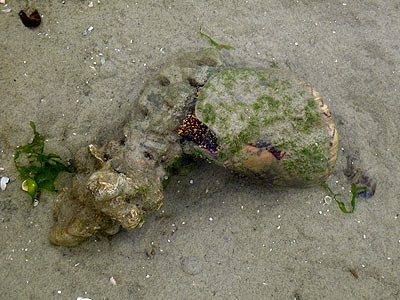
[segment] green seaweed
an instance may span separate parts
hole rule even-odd
[[[73,167],[65,165],[60,160],[60,156],[54,153],[44,154],[44,143],[45,137],[40,135],[36,130],[35,124],[31,120],[30,125],[33,130],[34,136],[33,141],[23,146],[17,146],[14,158],[14,164],[23,182],[23,188],[31,197],[33,202],[36,196],[42,190],[55,191],[55,187],[54,182],[60,172],[73,172]],[[24,164],[20,164],[18,160],[24,153],[29,163]]]
[[[224,44],[220,44],[218,43],[214,40],[208,35],[202,32],[202,28],[200,26],[200,31],[199,33],[203,36],[207,38],[211,44],[217,48],[217,50],[218,50],[224,49],[229,50],[234,48],[230,45]]]
[[[351,191],[352,195],[351,204],[352,209],[351,210],[347,210],[345,204],[335,198],[341,194],[336,194],[331,190],[327,184],[321,184],[321,187],[323,187],[331,197],[335,200],[338,205],[340,209],[343,213],[353,213],[355,208],[355,199],[357,195],[358,191],[367,189],[366,188],[365,186],[358,187],[353,182],[351,185]]]

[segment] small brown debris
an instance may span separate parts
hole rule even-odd
[[[156,215],[155,220],[168,219],[172,217],[172,215],[170,214],[163,214],[158,216],[157,217]]]
[[[348,268],[348,271],[353,275],[355,279],[358,279],[359,277],[355,270],[352,268]]]
[[[37,10],[35,10],[28,16],[22,9],[19,13],[20,18],[22,22],[26,27],[33,28],[38,27],[41,23],[41,17]]]
[[[295,300],[302,300],[303,299],[300,293],[299,292],[295,292],[294,297]]]
[[[156,252],[155,251],[153,247],[151,250],[152,251],[146,250],[145,249],[145,253],[148,259],[150,259],[154,258]]]

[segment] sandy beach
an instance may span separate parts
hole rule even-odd
[[[5,191],[0,190],[0,299],[39,299],[74,300],[80,297],[95,300],[140,299],[150,300],[207,299],[300,299],[400,299],[400,29],[400,1],[233,0],[141,1],[74,0],[40,1],[7,0],[0,7],[0,100],[0,177],[10,177]],[[350,183],[345,174],[348,156],[357,157],[357,165],[377,183],[376,194],[368,200],[357,198],[354,214],[344,214],[335,202],[325,200],[326,192],[319,186],[301,189],[266,186],[205,162],[187,176],[174,176],[165,191],[163,208],[147,217],[141,229],[121,232],[111,237],[97,236],[75,248],[57,247],[49,243],[48,234],[53,223],[52,212],[57,193],[42,192],[39,205],[33,207],[29,196],[21,188],[21,181],[13,163],[15,148],[30,141],[33,135],[28,121],[34,121],[38,131],[46,137],[46,152],[57,153],[66,161],[72,158],[78,149],[91,143],[100,145],[120,135],[123,127],[137,109],[136,100],[146,80],[155,74],[168,58],[181,53],[210,47],[210,42],[199,34],[200,27],[217,41],[235,47],[230,50],[221,50],[232,66],[268,67],[273,64],[296,73],[314,86],[329,107],[337,125],[340,140],[337,164],[327,183],[347,205],[351,200]],[[32,29],[25,27],[18,16],[19,10],[36,8],[42,17],[41,26]],[[71,183],[71,175],[62,173],[55,184],[59,190]]]

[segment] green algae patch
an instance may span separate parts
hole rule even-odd
[[[226,138],[226,142],[227,142],[229,148],[228,150],[231,154],[235,154],[239,152],[243,145],[243,144],[248,143],[259,138],[259,130],[258,125],[254,117],[253,119],[248,120],[246,128],[240,132],[237,136],[232,136],[228,135]]]
[[[284,147],[288,150],[287,159],[283,161],[283,165],[286,171],[291,175],[296,175],[300,174],[305,176],[306,181],[310,181],[314,180],[313,175],[322,173],[328,168],[329,164],[329,149],[326,145],[327,145],[327,141],[320,143],[315,143],[310,146],[299,149],[293,143]],[[279,149],[280,146],[276,147]]]
[[[44,145],[45,137],[39,134],[36,130],[35,124],[31,121],[29,125],[33,128],[34,137],[32,142],[25,145],[17,147],[14,156],[14,163],[19,175],[23,181],[22,187],[31,197],[33,202],[40,192],[41,190],[45,190],[53,192],[55,191],[55,187],[54,182],[60,172],[73,172],[72,166],[62,163],[59,155],[53,153],[45,154],[44,151]],[[20,159],[24,159],[25,163],[20,163]]]
[[[306,95],[306,87],[298,83],[298,80],[287,72],[278,69],[260,70],[255,70],[243,68],[228,68],[221,71],[210,78],[205,86],[201,89],[196,107],[196,115],[213,130],[224,138],[229,136],[231,141],[237,138],[243,140],[243,136],[249,137],[249,130],[267,138],[275,136],[286,137],[290,133],[287,139],[292,140],[304,148],[311,143],[309,138],[303,141],[302,134],[318,136],[326,134],[326,129],[321,119],[321,113],[310,94]],[[220,126],[229,120],[229,126]],[[270,144],[277,141],[269,140]],[[251,89],[247,89],[251,82]]]
[[[205,103],[204,109],[205,117],[204,122],[214,122],[216,117],[215,113],[215,109],[214,108],[211,104],[207,103],[206,105]]]

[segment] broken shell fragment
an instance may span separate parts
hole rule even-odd
[[[0,186],[1,190],[5,191],[4,190],[6,189],[7,185],[8,181],[9,183],[9,178],[7,177],[2,177],[0,181]]]

